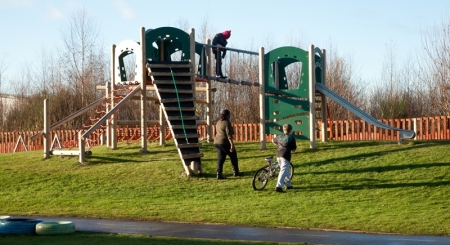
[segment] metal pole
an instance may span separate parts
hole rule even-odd
[[[220,49],[225,50],[234,51],[236,52],[249,54],[254,55],[259,55],[259,53],[258,52],[254,52],[250,51],[237,49],[224,47],[220,47]],[[209,48],[217,47],[218,49],[218,46],[207,44],[201,44],[205,46],[206,47],[211,47]]]

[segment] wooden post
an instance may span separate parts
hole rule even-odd
[[[79,163],[82,164],[86,162],[85,155],[85,139],[84,141],[82,134],[83,136],[83,132],[81,129],[78,133],[78,137],[79,153]]]
[[[120,71],[117,71],[117,75],[115,70],[119,68],[117,67],[116,66],[116,61],[115,59],[116,55],[115,50],[117,45],[113,45],[112,48],[112,58],[111,73],[112,71],[111,78],[111,87],[109,103],[109,107],[108,111],[110,111],[114,106],[114,97],[115,93],[114,91],[116,83],[115,81],[117,77],[115,76],[119,75],[120,77]],[[110,137],[109,141],[111,149],[117,149],[117,125],[116,121],[113,115],[113,119],[110,122]]]
[[[417,134],[418,130],[417,132],[417,118],[413,118],[413,122],[412,120],[413,124],[413,129],[416,135],[416,137],[414,137],[414,140],[417,140],[418,136],[417,138],[418,135]]]
[[[44,102],[44,127],[43,131],[44,141],[44,159],[48,159],[50,156],[50,126],[49,107],[49,99],[45,99]]]
[[[112,99],[111,92],[111,82],[107,82],[105,88],[106,86],[106,94],[105,96],[106,100],[105,109],[106,113],[108,113],[110,109],[110,104]],[[108,119],[106,122],[106,146],[109,147],[111,146],[111,127],[110,122]]]
[[[266,149],[266,139],[265,118],[265,72],[264,63],[265,65],[264,56],[264,47],[260,47],[259,54],[259,80],[260,92],[259,96],[260,108],[260,148],[261,150]]]
[[[207,110],[206,114],[207,128],[207,141],[208,143],[212,141],[213,140],[212,133],[212,114],[211,116],[212,106],[213,102],[211,98],[212,97],[211,84],[211,80],[207,78],[206,87],[206,92]],[[206,62],[206,73],[207,77],[210,77],[212,72],[211,73],[212,63],[213,65],[212,59],[212,55],[211,51],[212,51],[211,47],[208,46],[206,49],[206,58],[205,56]],[[206,42],[209,45],[211,45],[211,39],[207,39]]]
[[[322,119],[321,138],[322,142],[326,142],[327,141],[329,136],[328,133],[328,118],[327,107],[326,96],[322,93],[321,100],[321,115]],[[326,50],[322,48],[321,53],[321,65],[322,71],[321,75],[322,79],[322,84],[326,86]]]
[[[315,68],[314,54],[315,56],[314,49],[314,45],[310,45],[309,50],[308,64],[309,72],[309,101],[310,111],[309,115],[310,119],[310,148],[314,149],[316,148],[315,123],[315,71],[314,66]]]
[[[160,126],[159,128],[160,134],[160,145],[165,145],[165,140],[166,134],[165,130],[166,126],[166,122],[164,112],[161,105],[160,104],[159,111],[159,122]],[[174,134],[173,137],[175,137]]]
[[[146,107],[147,102],[146,98],[146,75],[144,71],[146,66],[145,43],[145,29],[146,28],[142,27],[140,33],[140,44],[141,50],[139,50],[140,56],[136,54],[136,58],[140,58],[141,59],[136,61],[137,67],[137,71],[138,79],[142,80],[140,82],[141,87],[140,99],[141,117],[141,153],[147,153],[147,115],[147,111]]]
[[[102,132],[99,137],[100,143],[100,145],[105,145],[105,132]]]

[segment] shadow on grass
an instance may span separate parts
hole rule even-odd
[[[179,160],[179,155],[176,148],[173,146],[162,146],[153,147],[149,146],[146,153],[141,153],[141,147],[130,146],[130,147],[122,145],[117,148],[120,150],[110,150],[106,152],[101,152],[96,155],[95,149],[93,150],[92,155],[86,158],[88,165],[104,164],[125,163],[136,163],[156,161],[166,160],[169,161],[174,161]],[[164,159],[160,159],[163,154]],[[124,153],[123,149],[127,150]]]
[[[377,183],[357,184],[353,184],[345,182],[346,183],[331,184],[317,185],[313,185],[306,187],[296,187],[297,190],[317,191],[332,190],[352,190],[375,189],[392,189],[397,188],[420,187],[432,187],[445,186],[450,185],[450,181],[422,182],[395,183],[381,183],[377,180],[368,180],[368,182],[375,182]]]
[[[319,148],[317,149],[321,150],[323,147],[323,149],[336,148],[354,148],[365,147],[382,145],[387,144],[398,144],[397,142],[391,141],[382,142],[376,141],[330,141],[326,143],[318,143]]]
[[[391,166],[375,167],[361,168],[349,170],[340,170],[330,171],[310,172],[306,173],[309,174],[317,174],[315,175],[324,174],[336,174],[353,173],[355,174],[371,172],[377,172],[377,173],[393,171],[407,170],[420,169],[424,168],[425,169],[435,167],[450,167],[450,162],[446,162],[444,163],[440,163],[418,164],[413,164],[399,165]]]
[[[294,163],[295,168],[296,167],[317,166],[322,166],[335,163],[335,162],[348,161],[355,161],[361,159],[369,158],[374,157],[379,157],[390,153],[399,152],[406,152],[415,150],[419,148],[426,148],[431,147],[434,145],[432,144],[422,144],[420,145],[416,145],[413,147],[401,148],[376,152],[372,152],[368,153],[353,155],[349,156],[330,159],[308,163],[298,165]]]
[[[125,158],[123,154],[122,155],[115,157],[110,157],[96,156],[94,155],[87,157],[87,164],[90,165],[109,164],[126,163],[130,163],[149,162],[145,160],[138,160],[134,158]]]
[[[94,154],[88,157],[87,156],[87,161],[88,165],[108,164],[127,163],[140,163],[156,161],[158,162],[163,161],[179,161],[179,154],[175,151],[172,157],[167,157],[167,153],[164,159],[153,157],[156,156],[155,153],[152,158],[151,153],[122,153],[114,155],[108,156],[100,156]],[[143,154],[145,156],[139,156]]]
[[[342,183],[329,183],[309,186],[304,188],[298,188],[298,189],[319,191],[328,190],[349,190],[372,189],[398,188],[413,187],[433,187],[450,185],[450,181],[444,180],[440,175],[430,180],[424,181],[407,179],[407,181],[392,180],[380,180],[373,178],[360,179],[357,183],[352,183],[344,180]],[[342,170],[318,171],[303,173],[294,173],[299,176],[310,174],[318,175],[331,174],[353,174],[376,173],[384,173],[394,171],[413,170],[418,169],[421,171],[427,171],[427,169],[437,167],[450,167],[450,161],[448,162],[438,162],[418,164],[416,163],[412,164],[404,163],[400,165],[380,166],[375,166],[362,168],[346,169]],[[349,156],[325,160],[309,163],[297,165],[294,162],[294,166],[299,168],[307,166],[321,166],[343,161],[356,161],[360,159],[371,158],[397,152],[412,152],[420,148],[426,148],[438,145],[446,145],[450,143],[449,141],[441,142],[436,142],[416,142],[408,147],[368,153]]]

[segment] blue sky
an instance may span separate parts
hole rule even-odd
[[[77,7],[85,6],[100,29],[100,37],[108,54],[112,44],[117,44],[126,39],[139,40],[139,27],[152,28],[167,26],[179,27],[181,22],[199,31],[202,25],[206,21],[211,32],[216,33],[229,28],[232,32],[228,47],[256,51],[262,46],[266,49],[298,44],[300,48],[307,50],[309,44],[328,49],[331,45],[339,55],[350,59],[357,75],[367,82],[379,78],[387,50],[386,45],[394,45],[398,60],[416,58],[416,53],[423,49],[421,41],[425,31],[448,20],[450,16],[450,1],[446,0],[324,0],[274,0],[270,1],[264,0],[253,1],[247,0],[209,1],[199,0],[188,1],[180,0],[165,1],[147,0],[89,0],[62,1],[58,0],[0,0],[0,60],[7,69],[3,76],[2,88],[14,79],[23,68],[31,63],[39,61],[38,56],[42,49],[54,51],[61,46],[60,30],[67,19]]]

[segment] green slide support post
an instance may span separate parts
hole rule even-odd
[[[283,134],[282,126],[287,123],[292,124],[295,138],[303,140],[310,140],[310,134],[309,127],[311,127],[309,117],[309,91],[308,80],[309,76],[308,65],[308,52],[298,48],[288,46],[275,49],[266,54],[264,58],[265,74],[265,121],[266,133],[271,134]],[[288,76],[285,72],[292,72],[297,75],[297,79],[289,81],[295,75]]]
[[[197,71],[197,75],[204,76],[206,75],[206,65],[205,67],[206,61],[206,48],[204,45],[204,44],[196,42],[195,45],[195,53],[200,56],[200,60],[198,63]]]

